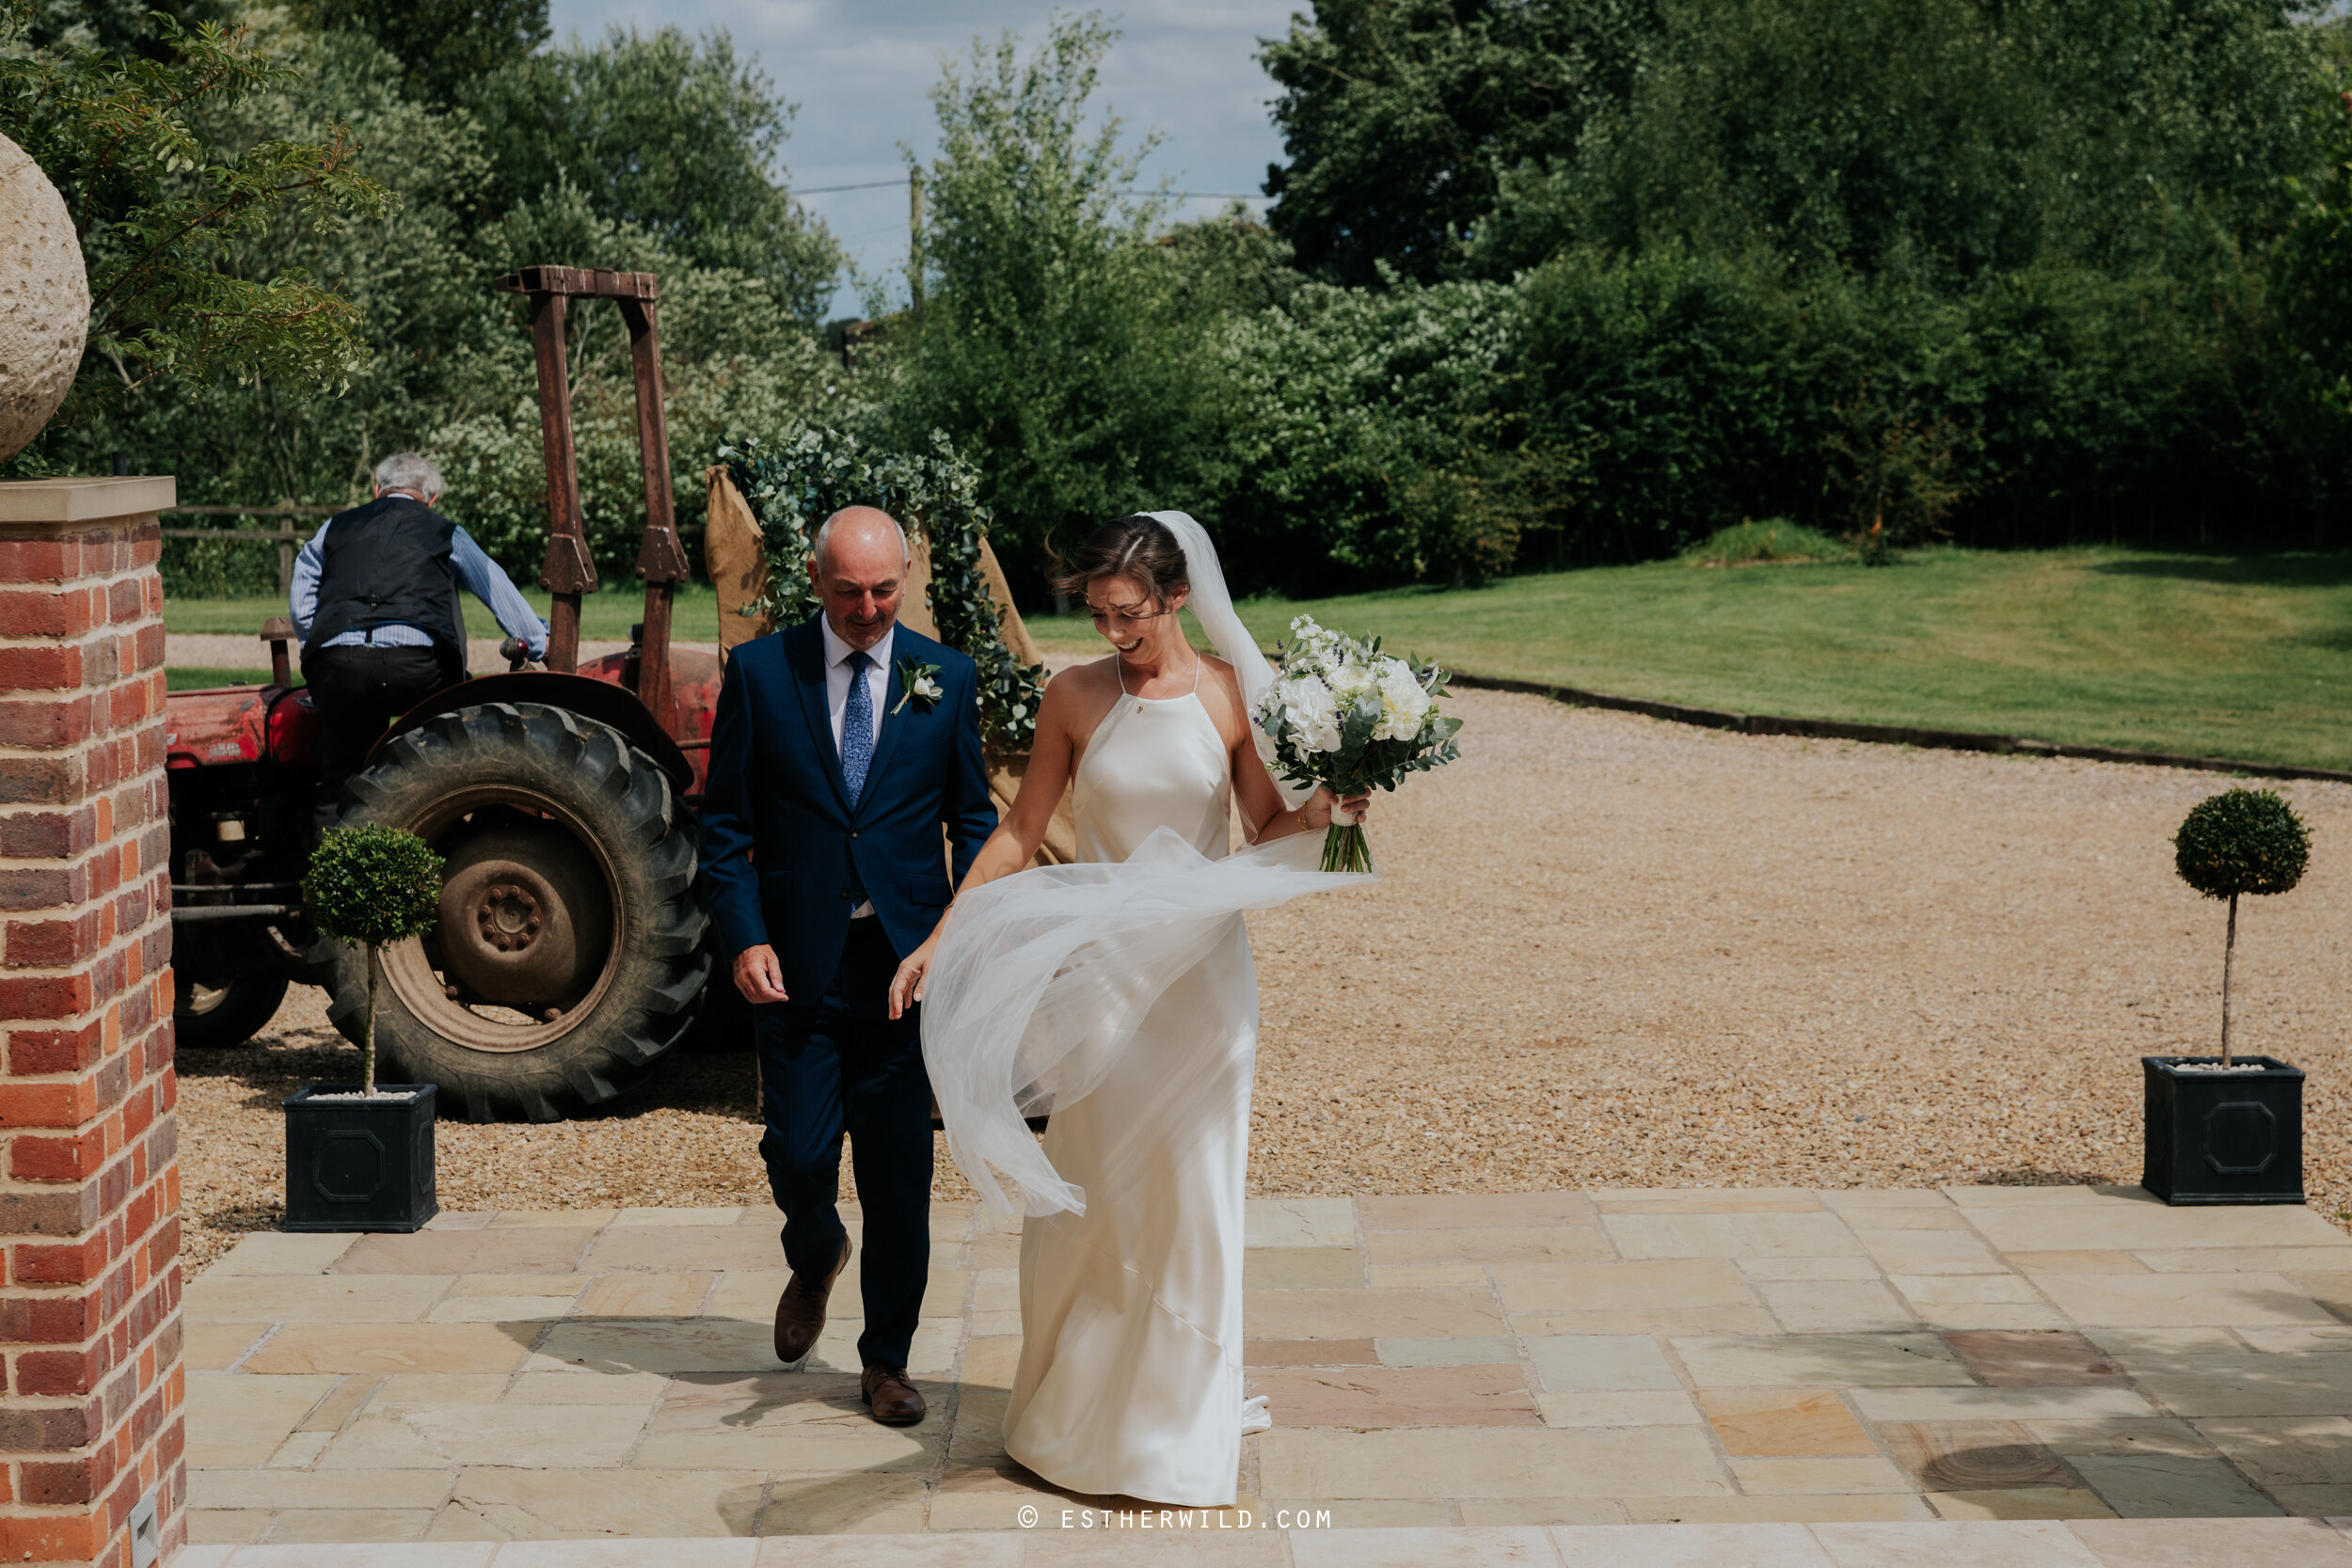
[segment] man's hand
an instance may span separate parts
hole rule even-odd
[[[780,963],[772,945],[761,944],[745,949],[736,958],[733,971],[735,982],[745,999],[754,1004],[787,1002],[788,998],[783,985]]]

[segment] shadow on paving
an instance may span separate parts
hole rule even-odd
[[[182,1079],[215,1081],[237,1085],[235,1104],[245,1110],[269,1111],[304,1085],[316,1082],[357,1079],[359,1069],[358,1050],[327,1031],[300,1029],[229,1050],[180,1050],[175,1064]],[[611,1101],[569,1118],[580,1122],[626,1117],[665,1108],[753,1122],[756,1061],[750,1052],[698,1049],[690,1044],[674,1049],[638,1084]],[[462,1106],[440,1105],[442,1119],[462,1119]],[[391,1082],[389,1068],[379,1060],[379,1081]]]

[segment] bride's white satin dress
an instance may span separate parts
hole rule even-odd
[[[1024,1223],[1020,1299],[1025,1339],[1004,1425],[1006,1451],[1054,1484],[1086,1494],[1120,1494],[1169,1505],[1219,1508],[1235,1500],[1243,1411],[1243,1259],[1245,1172],[1259,1014],[1257,981],[1242,916],[1233,912],[1205,958],[1162,990],[1118,1065],[1082,1099],[1054,1112],[1042,1146],[1056,1172],[1085,1194],[1084,1211],[1033,1215]],[[1122,863],[1159,828],[1169,828],[1207,859],[1223,860],[1229,847],[1230,756],[1198,694],[1155,701],[1124,695],[1088,742],[1073,782],[1078,851],[1086,861]]]

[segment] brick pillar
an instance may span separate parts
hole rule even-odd
[[[156,1508],[151,1541],[167,1557],[184,1538],[185,1482],[170,942],[159,510],[175,502],[170,478],[0,483],[0,1562],[91,1562],[129,1568],[148,1499]]]

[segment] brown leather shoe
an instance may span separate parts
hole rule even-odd
[[[882,1424],[896,1426],[917,1424],[924,1419],[927,1410],[924,1399],[909,1379],[904,1370],[869,1364],[864,1370],[862,1381],[862,1398],[871,1409],[874,1419]]]
[[[788,1366],[798,1364],[807,1356],[823,1329],[830,1292],[850,1257],[850,1243],[845,1236],[840,1257],[831,1272],[814,1284],[805,1283],[797,1271],[790,1277],[779,1297],[774,1319],[774,1350],[779,1359]]]

